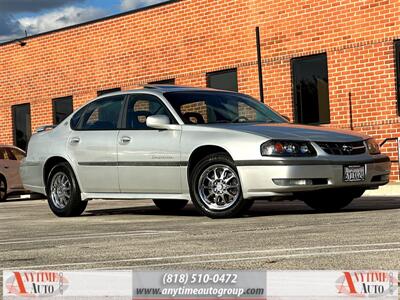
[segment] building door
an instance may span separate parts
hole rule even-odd
[[[12,106],[13,128],[13,133],[14,145],[26,151],[29,140],[31,136],[31,117],[30,104],[22,104],[20,105],[16,105]]]

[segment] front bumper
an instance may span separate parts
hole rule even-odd
[[[358,187],[368,189],[376,188],[387,183],[390,172],[390,161],[388,157],[384,155],[376,155],[378,156],[346,157],[341,156],[334,159],[319,158],[305,159],[259,160],[245,161],[236,161],[237,168],[240,176],[243,194],[244,198],[252,198],[292,194],[296,192],[303,192],[321,189],[344,188]],[[343,177],[343,167],[347,165],[366,165],[366,176],[365,181],[359,182],[344,182]],[[296,185],[278,185],[273,181],[277,179],[291,179],[295,180],[304,179],[312,179],[312,184]]]

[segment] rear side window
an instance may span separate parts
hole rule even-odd
[[[9,158],[7,157],[5,156],[7,155],[5,150],[4,148],[0,148],[0,160],[4,160]]]
[[[118,123],[122,107],[123,107],[124,95],[117,95],[119,96],[114,96],[100,99],[89,104],[85,110],[84,114],[83,114],[79,123],[80,124],[79,129],[84,130],[109,130],[118,129]]]
[[[14,160],[18,160],[18,161],[22,160],[25,156],[25,154],[21,151],[19,149],[13,148],[7,148],[7,152],[9,159]]]
[[[83,108],[81,109],[73,115],[73,116],[70,121],[70,125],[72,129],[76,130],[79,123],[80,119],[82,115],[85,110],[85,108]]]

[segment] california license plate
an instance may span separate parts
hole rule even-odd
[[[365,165],[351,165],[349,166],[344,166],[343,173],[343,178],[344,182],[358,182],[365,181],[365,177],[366,173],[365,169]]]

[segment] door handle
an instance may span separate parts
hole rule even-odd
[[[80,142],[80,138],[78,137],[74,137],[70,139],[70,144],[76,144]]]
[[[131,140],[131,138],[127,136],[123,136],[122,138],[121,136],[120,143],[122,144],[126,144],[130,142]]]

